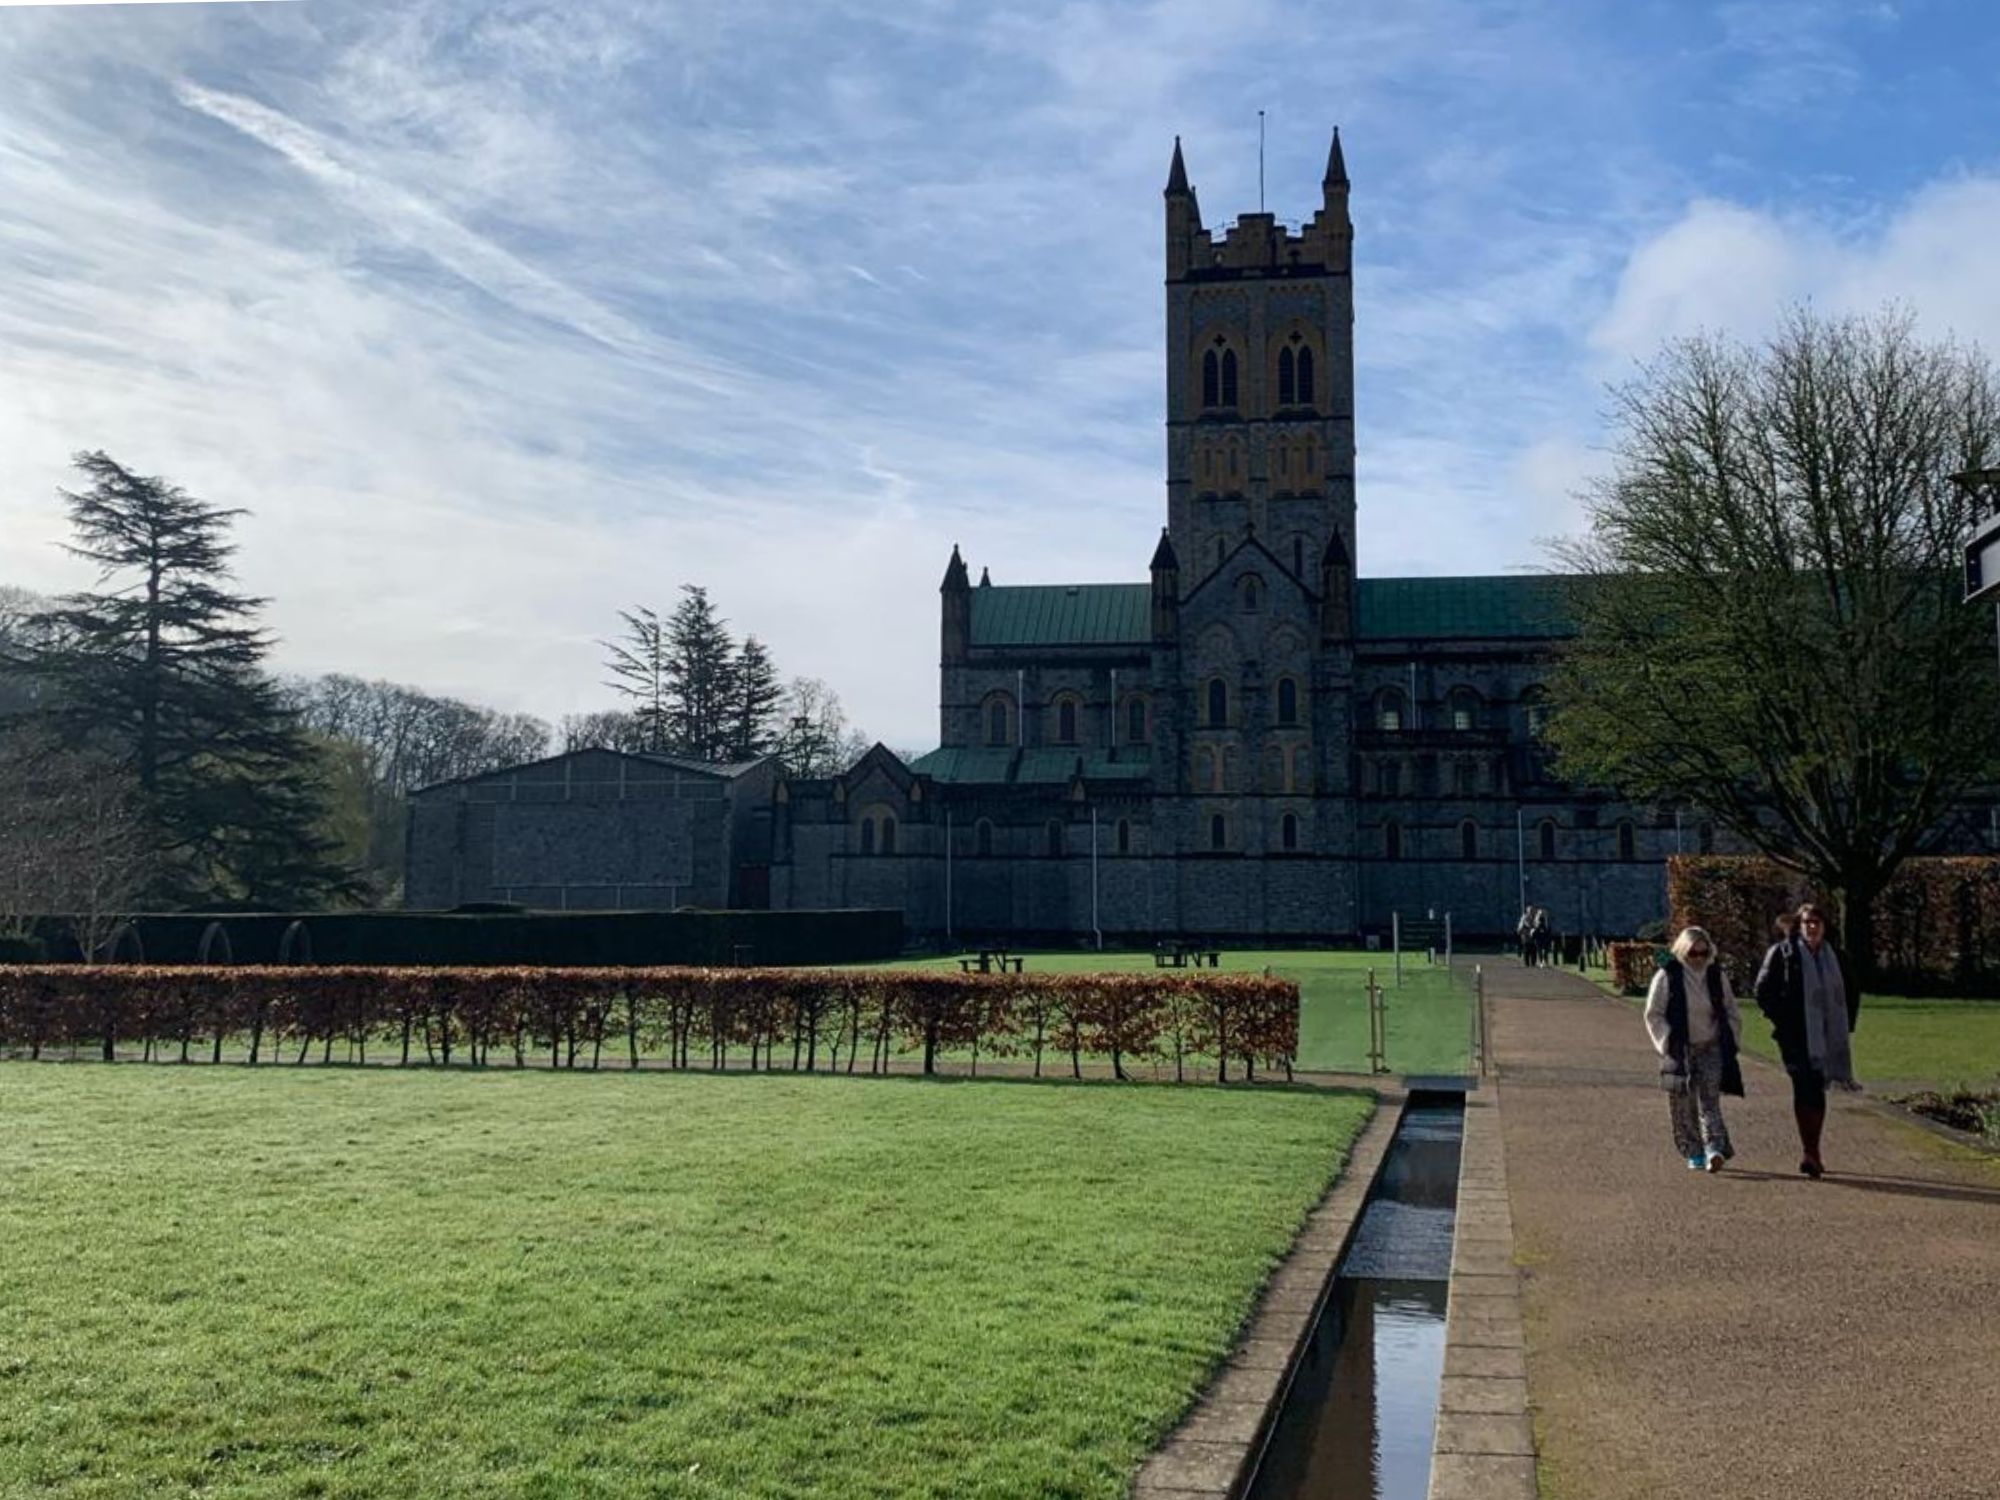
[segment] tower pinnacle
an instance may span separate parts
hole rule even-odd
[[[1325,188],[1347,187],[1349,182],[1341,144],[1338,125],[1333,133],[1323,184]]]
[[[1180,137],[1176,134],[1168,184],[1165,190],[1167,195],[1186,194],[1190,191],[1181,148]]]

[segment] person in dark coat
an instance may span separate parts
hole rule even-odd
[[[1827,938],[1828,922],[1822,907],[1808,902],[1796,914],[1796,932],[1786,932],[1767,952],[1755,983],[1756,1000],[1769,1021],[1792,1086],[1795,1118],[1801,1145],[1800,1173],[1816,1180],[1824,1174],[1821,1146],[1828,1083],[1854,1090],[1850,1037],[1858,1021],[1861,996],[1846,962]]]
[[[1741,1023],[1737,1000],[1707,931],[1690,926],[1675,939],[1670,957],[1655,974],[1645,1008],[1645,1022],[1660,1060],[1660,1075],[1668,1094],[1675,1147],[1691,1169],[1717,1172],[1734,1153],[1721,1109],[1721,1094],[1744,1094],[1738,1052]]]

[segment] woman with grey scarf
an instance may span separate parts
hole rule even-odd
[[[1770,947],[1754,985],[1756,1000],[1769,1020],[1792,1085],[1795,1118],[1803,1151],[1799,1171],[1814,1180],[1824,1175],[1821,1147],[1828,1083],[1854,1089],[1850,1036],[1858,1019],[1860,995],[1844,959],[1827,940],[1827,919],[1821,907],[1807,902],[1797,913],[1797,930]]]

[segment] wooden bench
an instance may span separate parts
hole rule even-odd
[[[958,959],[962,973],[1022,973],[1024,965],[1024,957],[999,950],[982,950],[972,956],[962,956]]]
[[[1201,967],[1204,961],[1212,968],[1219,967],[1220,950],[1178,940],[1156,942],[1154,951],[1155,967]]]

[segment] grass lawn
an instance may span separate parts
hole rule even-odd
[[[1318,950],[1223,950],[1222,971],[1261,973],[1265,968],[1300,985],[1302,1003],[1298,1067],[1304,1071],[1367,1072],[1368,1061],[1367,973],[1373,967],[1387,999],[1387,1067],[1396,1074],[1461,1073],[1468,1068],[1471,1007],[1470,972],[1477,959],[1460,954],[1455,961],[1458,983],[1448,980],[1444,970],[1405,954],[1401,987],[1396,986],[1392,954]],[[1027,973],[1154,972],[1152,952],[1064,952],[1026,954]],[[958,972],[956,956],[854,966],[869,968],[933,968]],[[1194,970],[1166,970],[1172,974],[1193,974]]]
[[[90,1496],[1123,1496],[1136,1463],[1196,1392],[1373,1105],[1365,1095],[1314,1092],[816,1077],[0,1065],[0,1495]]]
[[[2000,1072],[2000,1001],[1921,998],[1864,994],[1858,1026],[1852,1039],[1856,1075],[1867,1084],[1900,1082],[1929,1085],[1991,1082]],[[1743,1031],[1747,1050],[1773,1061],[1778,1059],[1769,1024],[1746,997]]]

